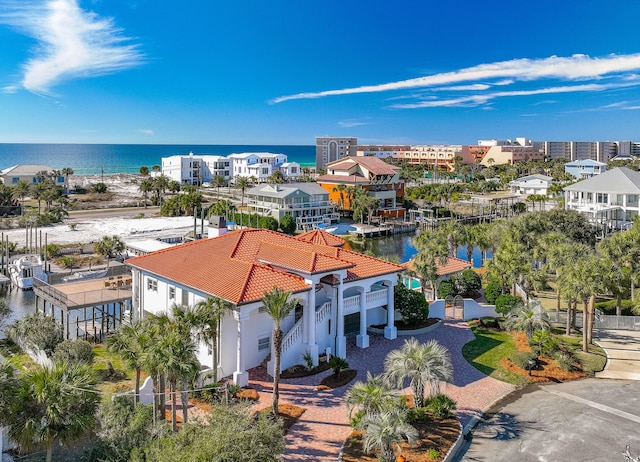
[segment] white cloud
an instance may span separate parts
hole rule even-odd
[[[139,133],[147,135],[152,136],[154,135],[154,131],[150,129],[137,129],[136,132]]]
[[[499,92],[486,93],[445,100],[440,100],[422,101],[417,103],[403,104],[397,104],[390,107],[398,109],[433,107],[470,106],[483,104],[493,99],[504,97],[526,96],[546,94],[553,94],[577,92],[586,92],[601,91],[638,85],[637,83],[633,84],[628,83],[624,84],[588,84],[563,86],[526,90],[503,91]]]
[[[0,14],[0,22],[14,26],[27,35],[37,40],[38,45],[33,52],[33,57],[24,62],[22,79],[20,86],[29,91],[40,94],[51,94],[50,88],[68,79],[97,76],[112,73],[141,64],[143,57],[137,45],[129,43],[129,39],[121,35],[122,31],[116,27],[112,19],[99,17],[95,13],[82,10],[79,6],[77,0],[47,0],[43,1],[24,0],[10,1],[6,13]],[[16,91],[13,85],[5,88]]]
[[[370,125],[373,123],[369,122],[361,122],[353,121],[347,120],[349,121],[339,121],[338,123],[341,127],[348,128],[366,125]]]
[[[598,80],[608,77],[635,80],[633,72],[640,71],[640,53],[627,55],[611,55],[593,58],[587,55],[579,54],[567,57],[552,56],[547,58],[535,59],[522,58],[506,61],[482,64],[468,68],[411,79],[381,84],[314,92],[307,92],[275,98],[272,103],[280,103],[290,100],[319,98],[331,96],[382,92],[420,88],[434,90],[443,90],[440,87],[462,83],[470,83],[456,87],[449,87],[448,90],[467,91],[487,90],[483,87],[494,79],[498,80],[491,85],[509,86],[519,82],[533,82],[541,80],[577,81]],[[438,100],[394,107],[429,107],[482,102],[483,96],[474,95],[451,98],[449,105],[446,100]],[[553,93],[548,89],[540,89],[528,94]],[[522,92],[495,96],[507,96],[526,95]],[[595,86],[592,90],[565,90],[568,91],[599,91]]]

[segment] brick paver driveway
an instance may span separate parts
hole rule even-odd
[[[280,388],[281,401],[304,407],[308,409],[287,433],[284,459],[288,461],[336,461],[342,444],[350,432],[346,407],[343,402],[343,395],[352,383],[331,391],[317,391],[317,386],[323,378],[332,372],[328,371],[314,376],[298,379],[282,380]],[[449,349],[454,372],[453,384],[443,384],[442,391],[457,401],[457,415],[463,427],[467,426],[493,403],[515,389],[513,385],[501,382],[486,376],[472,366],[462,357],[461,350],[463,345],[475,338],[466,322],[452,322],[446,321],[438,328],[427,333],[414,336],[421,341],[434,339]],[[367,371],[376,374],[382,372],[384,359],[389,351],[401,347],[406,337],[400,336],[394,340],[386,340],[382,335],[370,334],[370,348],[362,349],[355,346],[355,338],[348,342],[347,356],[350,367],[359,371],[356,380],[365,381]],[[260,408],[271,405],[272,378],[255,368],[249,374],[250,382],[260,393]]]

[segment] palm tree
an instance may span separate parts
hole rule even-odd
[[[344,184],[339,184],[332,189],[333,192],[335,192],[339,193],[339,200],[338,205],[341,211],[342,216],[344,216],[345,202],[345,193],[348,187]]]
[[[530,339],[535,331],[542,330],[549,331],[550,325],[547,312],[542,307],[539,301],[533,301],[523,305],[519,305],[510,312],[507,317],[506,326],[510,329],[524,332],[527,338]]]
[[[298,299],[291,299],[291,292],[286,292],[276,287],[270,292],[265,292],[262,300],[265,311],[274,322],[273,333],[274,371],[273,374],[273,414],[278,416],[279,387],[283,333],[281,326],[282,322],[295,308],[298,302]]]
[[[144,201],[144,207],[147,208],[147,204],[148,196],[149,192],[153,191],[153,183],[152,179],[148,178],[145,178],[140,182],[139,187],[140,192],[142,192]]]
[[[186,335],[178,328],[169,328],[152,348],[151,355],[155,355],[159,362],[159,370],[166,378],[169,383],[169,388],[172,406],[172,428],[175,433],[177,431],[176,408],[177,401],[178,382],[193,382],[200,369],[200,365],[195,353],[196,347],[190,335]]]
[[[29,195],[31,189],[29,183],[24,180],[19,180],[13,187],[13,197],[17,199],[19,198],[21,202],[21,215],[24,215],[24,203],[25,197]]]
[[[235,183],[235,187],[239,189],[241,189],[242,194],[241,199],[241,207],[244,207],[244,202],[245,190],[252,185],[252,183],[250,179],[246,177],[238,176],[240,177],[236,177]]]
[[[412,337],[406,341],[400,349],[392,350],[385,359],[385,377],[393,386],[401,387],[408,378],[414,397],[414,404],[416,408],[424,406],[425,386],[429,383],[430,395],[439,392],[439,381],[450,381],[452,377],[452,366],[447,349],[434,340],[422,344]]]
[[[94,244],[94,251],[99,254],[107,258],[107,268],[109,267],[110,259],[115,257],[120,256],[125,249],[125,245],[121,239],[115,235],[113,236],[105,236],[99,241]]]
[[[210,297],[196,304],[191,323],[201,341],[210,343],[212,350],[212,361],[213,381],[215,384],[218,380],[217,372],[218,366],[218,341],[220,334],[220,323],[225,314],[233,311],[233,307],[230,303],[223,299],[218,297]]]
[[[134,406],[139,400],[141,371],[145,361],[145,356],[151,341],[149,335],[148,322],[143,320],[130,326],[123,325],[107,338],[107,346],[108,350],[117,354],[126,362],[128,366],[134,368],[136,375],[135,379]]]
[[[394,450],[394,444],[400,451],[400,444],[405,438],[410,445],[415,443],[419,436],[418,431],[406,421],[406,413],[397,411],[395,412],[385,411],[378,414],[366,414],[362,421],[362,426],[366,428],[363,440],[363,448],[365,452],[370,452],[374,449],[379,449],[379,454],[378,459],[383,462],[392,462],[397,459]]]
[[[216,186],[217,192],[217,200],[220,200],[220,187],[224,186],[226,182],[225,177],[221,175],[216,175],[213,177],[212,184],[215,188]]]
[[[447,261],[448,251],[446,242],[443,238],[444,234],[431,231],[422,233],[416,238],[415,243],[418,250],[415,260],[415,266],[418,278],[420,279],[422,293],[426,298],[427,282],[429,282],[433,291],[433,299],[436,299],[436,294],[438,279],[438,265],[444,265]]]
[[[69,176],[74,174],[74,170],[70,167],[66,167],[62,169],[61,173],[64,175],[65,179],[65,193],[69,193],[69,185],[68,187]]]
[[[372,413],[378,413],[398,408],[403,404],[401,399],[385,380],[383,375],[373,375],[368,370],[366,382],[358,381],[345,393],[345,402],[349,411],[349,417],[352,416],[353,411],[357,409],[358,413],[364,415]]]
[[[141,176],[148,176],[149,174],[149,168],[145,166],[141,166],[143,167],[140,167],[139,172]]]
[[[64,444],[71,443],[89,432],[96,425],[96,413],[100,397],[95,391],[95,381],[90,369],[85,366],[71,365],[61,362],[49,367],[38,367],[9,380],[4,375],[3,393],[16,398],[11,404],[1,406],[5,412],[0,414],[0,424],[7,427],[9,436],[24,449],[30,449],[42,445],[46,448],[46,461],[51,462],[53,447],[58,442]],[[8,382],[12,389],[4,389]]]

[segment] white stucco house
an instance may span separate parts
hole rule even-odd
[[[276,287],[291,292],[299,304],[283,324],[284,336],[281,369],[304,363],[302,357],[308,351],[317,365],[319,355],[326,352],[346,358],[347,337],[354,335],[357,347],[367,348],[369,344],[368,326],[386,324],[384,336],[393,340],[397,334],[394,324],[394,287],[397,283],[397,274],[403,270],[401,266],[340,248],[345,240],[318,230],[294,237],[266,230],[249,228],[227,233],[223,218],[219,218],[210,229],[210,238],[179,245],[156,252],[126,260],[133,272],[133,322],[152,313],[169,312],[174,303],[191,306],[210,297],[220,297],[232,304],[233,310],[222,319],[219,341],[218,376],[232,376],[235,383],[242,386],[248,383],[248,370],[259,365],[270,355],[274,358],[272,343],[273,321],[263,310],[262,296]],[[212,354],[207,345],[201,343],[198,357],[203,367],[211,364]],[[273,372],[273,364],[269,361],[268,370]]]
[[[533,174],[513,180],[509,184],[511,192],[520,195],[542,195],[547,196],[549,188],[554,180],[548,176],[540,174]]]
[[[583,214],[594,224],[608,227],[613,230],[628,227],[640,211],[640,172],[621,166],[573,184],[564,188],[565,208],[578,211]]]

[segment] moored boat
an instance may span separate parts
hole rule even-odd
[[[46,280],[46,275],[44,269],[44,263],[38,254],[28,254],[14,257],[8,265],[9,275],[12,285],[24,290],[32,289],[33,285],[33,279],[36,278]]]

